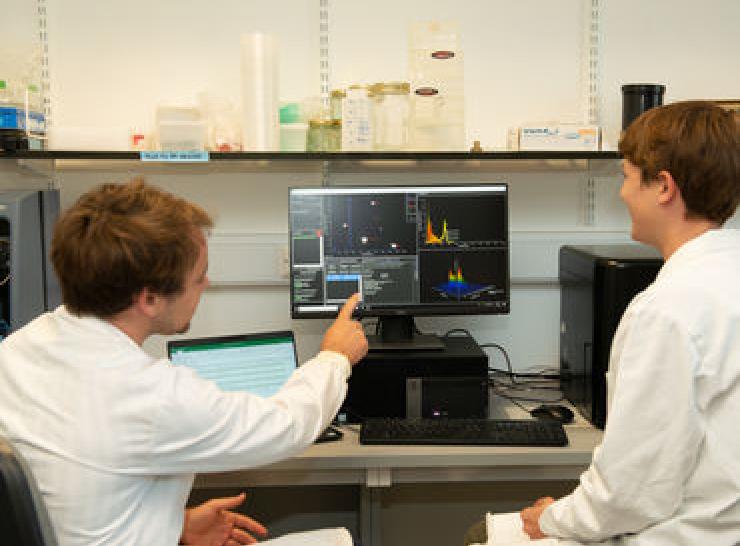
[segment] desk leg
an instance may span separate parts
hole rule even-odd
[[[391,469],[387,468],[368,468],[366,471],[366,482],[361,491],[360,522],[360,528],[361,542],[363,546],[381,546],[381,500],[382,488],[390,487],[391,483]]]
[[[361,492],[360,515],[360,541],[363,546],[381,546],[381,519],[380,515],[382,490],[377,487],[373,487],[361,486]]]

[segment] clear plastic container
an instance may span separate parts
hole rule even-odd
[[[348,88],[342,103],[342,134],[341,147],[342,151],[371,151],[373,146],[372,103],[367,86],[353,85]]]
[[[206,149],[207,133],[207,124],[203,121],[201,112],[198,108],[186,106],[159,106],[156,110],[156,119],[158,148],[163,151],[183,151],[202,150]]]
[[[377,83],[369,88],[373,101],[373,120],[374,150],[401,150],[406,149],[408,142],[409,104],[409,83],[405,82]]]
[[[463,54],[459,46],[459,32],[457,24],[453,22],[424,22],[413,24],[410,35],[409,66],[409,75],[411,87],[409,126],[409,149],[420,150],[466,150],[463,71]]]

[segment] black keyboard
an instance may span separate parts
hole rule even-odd
[[[561,423],[556,421],[536,420],[444,419],[406,419],[398,418],[380,419],[374,418],[365,420],[360,429],[360,444],[398,445],[503,445],[526,446],[566,446],[568,439]]]

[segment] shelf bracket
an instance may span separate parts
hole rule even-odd
[[[596,220],[596,197],[597,192],[596,187],[596,181],[594,177],[590,176],[586,180],[583,189],[583,225],[591,227],[595,226]]]
[[[330,162],[325,160],[326,161],[322,161],[321,178],[321,187],[327,187],[331,185],[330,176]]]

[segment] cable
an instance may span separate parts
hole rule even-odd
[[[545,370],[538,372],[514,372],[513,375],[523,378],[539,378],[543,380],[553,380],[560,379],[561,375],[558,373],[549,373]],[[490,367],[487,369],[491,372],[509,375],[510,371],[506,370]]]
[[[509,376],[512,382],[513,383],[517,383],[510,360],[508,354],[504,348],[500,345],[495,343],[489,343],[485,344],[480,345],[481,348],[492,347],[498,349],[503,355],[507,365],[508,371]]]
[[[563,401],[565,397],[562,393],[555,397],[543,397],[539,396],[535,397],[529,396],[516,395],[503,391],[494,385],[492,385],[492,393],[505,399],[528,412],[532,410],[519,402],[529,402],[539,404],[554,404]]]
[[[531,410],[522,404],[515,398],[504,395],[497,392],[496,392],[494,388],[494,394],[496,394],[499,396],[508,400],[520,408],[527,412],[530,412]]]

